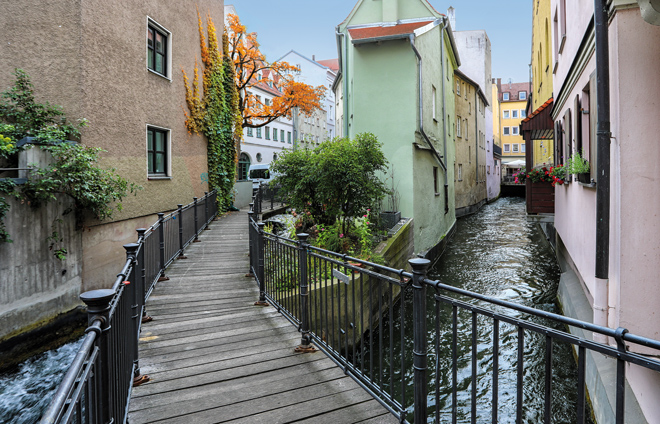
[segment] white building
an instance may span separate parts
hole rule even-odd
[[[308,141],[313,141],[316,143],[329,139],[333,139],[336,135],[335,128],[335,97],[332,87],[338,73],[331,67],[331,63],[326,63],[334,60],[317,62],[314,56],[310,59],[292,49],[277,61],[285,61],[294,66],[298,67],[300,70],[297,80],[315,87],[321,85],[326,88],[325,97],[323,101],[323,109],[311,117],[300,116],[294,117],[294,128],[296,139]]]

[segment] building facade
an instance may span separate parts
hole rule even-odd
[[[636,1],[610,1],[601,22],[606,22],[596,30],[594,3],[586,0],[573,1],[551,0],[553,84],[556,89],[551,117],[555,120],[556,161],[561,164],[580,151],[589,162],[588,182],[579,183],[574,175],[567,176],[568,184],[555,186],[555,225],[557,232],[557,251],[562,267],[559,295],[565,314],[611,328],[625,328],[632,333],[658,340],[660,336],[660,315],[656,312],[660,299],[660,286],[657,282],[659,239],[650,236],[660,227],[656,206],[660,207],[660,188],[655,180],[660,149],[657,140],[660,126],[654,106],[660,96],[660,80],[656,77],[660,63],[660,28],[645,21]],[[630,364],[626,369],[626,383],[633,395],[626,395],[627,422],[658,422],[660,415],[660,375]],[[587,358],[587,383],[598,422],[611,422],[614,408],[610,390],[615,363],[595,356]],[[609,42],[609,59],[598,46],[596,31],[607,30],[606,38]],[[599,91],[595,83],[609,72],[609,86]],[[611,137],[605,132],[599,137],[596,129],[599,124],[606,126],[609,119]],[[630,343],[627,350],[644,354],[649,352],[643,347]],[[600,160],[609,157],[609,167]],[[613,340],[606,341],[616,346]]]
[[[469,78],[458,69],[454,74],[455,124],[456,131],[455,138],[455,147],[456,151],[454,176],[455,180],[455,205],[457,217],[472,213],[478,210],[487,201],[487,186],[486,182],[487,172],[487,147],[485,130],[486,110],[488,103],[484,94],[478,84]]]
[[[399,208],[403,216],[414,218],[414,248],[416,252],[433,256],[440,242],[455,226],[454,179],[454,131],[453,72],[460,64],[453,37],[445,16],[439,13],[425,0],[387,0],[383,1],[359,0],[344,22],[337,27],[340,75],[335,85],[336,97],[339,101],[337,121],[341,126],[343,135],[351,137],[363,132],[373,132],[382,144],[385,156],[394,168],[395,178],[395,189],[400,196]]]
[[[526,147],[520,131],[520,123],[526,116],[527,101],[529,93],[529,83],[510,83],[502,84],[501,79],[497,79],[497,86],[499,105],[499,116],[492,118],[499,121],[499,137],[502,149],[502,163],[504,175],[509,176],[521,169],[524,165]]]

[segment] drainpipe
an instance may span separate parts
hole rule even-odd
[[[339,72],[336,79],[337,81],[341,77],[342,81],[343,93],[343,132],[342,136],[349,137],[348,130],[348,83],[347,79],[348,75],[348,43],[346,35],[339,31],[339,26],[337,26],[335,31],[339,55]],[[342,49],[339,37],[342,37],[344,41],[344,50],[345,58],[342,57]]]
[[[444,31],[446,27],[446,23],[444,19],[441,22],[442,26],[441,31],[441,68],[443,107],[443,156],[440,155],[424,130],[423,107],[423,60],[421,55],[415,45],[415,38],[414,34],[410,34],[409,39],[412,48],[417,58],[418,64],[418,81],[419,91],[418,95],[419,117],[419,129],[420,133],[427,143],[436,157],[444,172],[444,185],[445,213],[449,212],[448,197],[448,172],[447,167],[443,160],[447,155],[446,125],[446,121],[444,117],[445,113],[445,88],[444,53]]]
[[[474,103],[475,109],[474,107],[475,115],[474,113],[475,121],[475,149],[476,167],[477,171],[476,176],[477,183],[480,183],[479,176],[479,135],[478,118],[477,113],[478,115],[478,90],[475,90]]]
[[[610,201],[610,141],[611,137],[610,124],[610,102],[608,20],[608,11],[604,0],[594,0],[595,40],[597,79],[596,83],[597,101],[597,175],[596,220],[596,249],[595,268],[596,288],[594,296],[594,323],[608,327],[609,255]]]

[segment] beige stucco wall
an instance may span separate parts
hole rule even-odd
[[[196,5],[202,14],[210,13],[221,37],[224,1],[202,0],[194,4],[182,1],[164,2],[149,0],[138,2],[69,1],[65,0],[53,1],[26,0],[19,2],[4,2],[0,22],[3,30],[0,36],[0,86],[3,90],[13,82],[12,70],[16,67],[24,69],[32,78],[38,100],[62,105],[70,119],[87,118],[90,126],[84,130],[81,141],[86,145],[104,148],[100,165],[115,168],[120,175],[143,187],[137,195],[124,198],[122,212],[116,212],[113,221],[89,222],[83,238],[83,279],[87,288],[104,286],[99,282],[113,279],[125,256],[121,245],[135,240],[135,229],[153,223],[155,213],[175,209],[177,204],[189,204],[194,196],[202,197],[208,189],[206,181],[207,164],[205,138],[187,133],[184,123],[185,92],[181,70],[183,69],[192,77],[196,59],[201,64]],[[169,129],[171,146],[170,158],[171,178],[164,180],[149,180],[147,175],[146,134],[147,124]],[[149,71],[147,67],[147,26],[149,18],[170,32],[170,67],[166,78]]]

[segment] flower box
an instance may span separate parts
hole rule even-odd
[[[388,211],[380,212],[381,224],[384,230],[389,230],[392,228],[398,223],[401,218],[401,211],[396,212]]]

